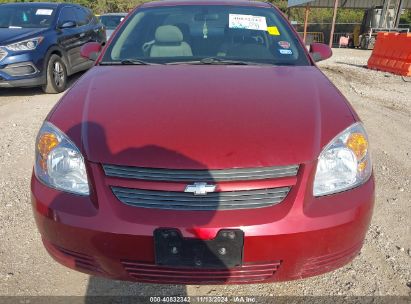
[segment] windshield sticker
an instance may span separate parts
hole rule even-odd
[[[277,26],[271,26],[267,27],[267,30],[269,34],[275,36],[279,36],[280,34],[279,30],[278,30]]]
[[[278,43],[281,48],[285,49],[289,49],[290,47],[290,43],[286,41],[279,41]]]
[[[36,14],[37,15],[43,15],[48,16],[52,15],[53,10],[51,9],[37,9]]]
[[[280,54],[285,55],[290,55],[294,54],[292,52],[292,50],[286,49],[279,49]]]
[[[267,27],[266,18],[262,16],[245,15],[235,14],[229,14],[229,28],[238,29],[259,30],[263,31],[267,31]]]

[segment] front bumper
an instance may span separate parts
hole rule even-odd
[[[115,279],[154,283],[199,284],[255,283],[292,280],[321,274],[343,266],[354,258],[361,249],[371,218],[374,201],[374,182],[373,178],[363,185],[352,190],[320,198],[313,198],[310,194],[312,187],[312,163],[300,169],[298,181],[282,203],[275,206],[258,209],[219,211],[215,213],[148,209],[126,206],[115,200],[104,179],[94,178],[95,195],[84,197],[63,193],[46,187],[33,176],[32,181],[32,200],[35,218],[45,246],[51,256],[65,266],[87,273]],[[210,269],[175,267],[162,267],[155,264],[153,233],[158,227],[169,227],[178,229],[184,237],[190,238],[213,239],[221,229],[241,229],[244,233],[243,266],[227,269]],[[95,163],[91,168],[92,176],[103,176],[101,168]]]
[[[31,52],[24,52],[26,53],[13,54],[9,54],[0,61],[0,88],[21,87],[27,87],[40,86],[46,83],[45,73],[43,71],[43,59],[37,57],[35,53]]]
[[[0,88],[5,88],[24,87],[32,87],[41,86],[45,84],[45,78],[43,77],[37,77],[25,79],[9,80],[3,79],[0,75]]]

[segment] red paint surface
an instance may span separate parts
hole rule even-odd
[[[123,66],[95,67],[85,75],[62,100],[49,120],[70,136],[81,149],[89,161],[148,167],[171,168],[209,169],[287,165],[315,160],[322,148],[336,135],[354,122],[353,115],[345,100],[323,74],[314,66],[298,67],[224,66]]]

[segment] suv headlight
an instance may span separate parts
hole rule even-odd
[[[11,51],[28,51],[36,49],[36,47],[40,44],[43,39],[43,37],[35,37],[37,38],[33,38],[26,40],[22,41],[11,44],[5,46],[5,48]]]
[[[88,179],[83,156],[79,150],[71,140],[61,131],[51,123],[45,122],[41,128],[37,137],[36,144],[35,163],[34,170],[36,177],[46,185],[59,190],[82,195],[89,195],[89,190]]]
[[[336,193],[356,187],[364,183],[370,178],[372,170],[372,166],[370,157],[368,139],[365,129],[361,123],[355,123],[336,136],[323,150],[319,156],[318,160],[313,189],[313,196],[320,196]]]

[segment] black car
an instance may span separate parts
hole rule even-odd
[[[75,4],[55,3],[9,3],[0,5],[0,87],[24,87],[41,86],[46,93],[58,93],[64,91],[67,85],[67,76],[90,68],[94,63],[80,56],[80,47],[86,43],[92,41],[104,44],[106,39],[105,28],[98,20],[89,9]]]

